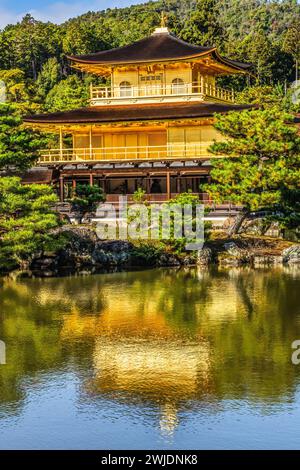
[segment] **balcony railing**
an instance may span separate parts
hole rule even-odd
[[[213,99],[218,101],[233,102],[235,98],[233,90],[224,89],[205,82],[192,82],[194,83],[170,84],[166,85],[160,84],[154,84],[135,86],[120,86],[116,87],[104,86],[91,86],[90,95],[92,105],[106,104],[112,102],[140,101],[144,100],[147,101],[161,99],[168,101],[178,101],[178,99],[197,100]]]
[[[182,143],[170,144],[163,146],[118,147],[92,148],[77,148],[49,149],[41,151],[39,159],[39,163],[64,162],[69,162],[102,161],[106,162],[111,161],[147,160],[186,159],[193,159],[213,156],[207,150],[211,142],[204,142],[202,143]]]

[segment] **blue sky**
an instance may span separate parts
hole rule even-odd
[[[21,19],[26,13],[30,13],[37,19],[44,21],[52,21],[58,23],[60,23],[71,17],[77,16],[87,11],[91,10],[96,11],[108,8],[117,7],[122,7],[137,3],[142,3],[142,0],[91,0],[87,1],[81,0],[0,0],[0,28],[2,28],[9,23],[15,23]]]

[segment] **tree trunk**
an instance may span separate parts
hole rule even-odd
[[[229,228],[228,231],[228,235],[231,236],[237,234],[242,225],[244,221],[248,216],[250,212],[249,211],[249,210],[244,208],[236,217],[233,223]]]

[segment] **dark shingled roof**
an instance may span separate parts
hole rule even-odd
[[[69,59],[77,63],[94,64],[102,64],[106,65],[113,64],[139,63],[160,61],[176,59],[182,59],[196,57],[203,54],[212,53],[218,61],[220,61],[237,69],[244,70],[248,69],[252,65],[242,63],[221,57],[217,52],[215,47],[205,47],[190,44],[179,39],[169,33],[158,33],[126,46],[121,47],[109,50],[102,51],[88,55],[68,56]]]
[[[187,118],[195,118],[212,116],[216,113],[226,113],[230,111],[237,111],[250,108],[250,105],[236,105],[208,102],[203,103],[195,102],[183,102],[181,103],[166,103],[144,104],[137,104],[109,106],[95,106],[77,109],[70,111],[36,115],[28,117],[24,120],[27,123],[47,124],[88,123],[106,123],[124,121],[136,121],[161,120]]]

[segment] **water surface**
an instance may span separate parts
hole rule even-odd
[[[5,341],[7,349],[7,365],[0,365],[0,449],[155,449],[300,448],[300,367],[291,363],[291,343],[300,337],[300,306],[299,302],[300,272],[295,269],[253,270],[247,268],[226,270],[167,269],[54,279],[2,280],[0,290],[0,339]]]

